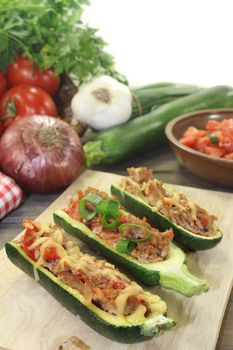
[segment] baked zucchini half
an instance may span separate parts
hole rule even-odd
[[[156,302],[156,308],[157,312],[152,312],[152,315],[148,316],[146,321],[141,321],[139,316],[135,314],[136,319],[129,323],[127,318],[117,316],[105,311],[98,307],[93,303],[87,303],[83,295],[77,290],[67,285],[46,268],[42,266],[38,266],[35,261],[30,258],[23,250],[18,243],[10,242],[5,245],[6,252],[9,260],[31,277],[33,278],[61,303],[62,305],[75,315],[79,315],[83,321],[99,333],[115,341],[125,343],[133,343],[148,340],[162,330],[169,330],[176,324],[173,320],[166,317],[166,304],[159,297],[155,296],[148,292],[143,291],[145,298],[149,303]]]
[[[186,255],[178,246],[173,243],[170,244],[168,255],[166,260],[153,263],[143,263],[126,253],[121,253],[100,238],[89,229],[86,225],[70,216],[64,210],[59,210],[54,213],[54,219],[55,223],[63,228],[67,232],[85,242],[90,247],[99,251],[116,264],[128,270],[141,281],[148,285],[160,285],[165,288],[170,289],[189,297],[208,291],[208,286],[206,281],[198,278],[189,272],[186,265]]]
[[[163,230],[165,229],[172,228],[174,233],[174,240],[189,248],[193,250],[204,250],[209,249],[217,245],[221,241],[222,237],[222,232],[216,226],[216,231],[214,235],[208,236],[197,234],[183,227],[172,221],[162,214],[155,208],[146,203],[143,199],[138,196],[132,194],[125,189],[121,187],[120,183],[115,183],[111,185],[111,192],[121,203],[128,211],[141,218],[146,217],[148,221],[151,225]],[[163,188],[168,188],[165,184]],[[171,191],[170,187],[168,191]]]

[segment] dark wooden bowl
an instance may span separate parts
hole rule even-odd
[[[214,110],[205,110],[183,115],[174,119],[167,124],[165,132],[171,147],[180,163],[192,173],[212,183],[225,187],[233,188],[233,160],[228,160],[207,155],[192,149],[180,143],[179,139],[187,128],[190,126],[194,126],[200,128],[204,127],[209,119],[220,120],[233,118],[233,109],[216,109]]]

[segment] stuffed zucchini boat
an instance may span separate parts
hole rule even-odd
[[[98,250],[114,262],[129,270],[141,281],[149,285],[155,285],[159,284],[165,288],[174,290],[186,296],[192,296],[208,290],[207,282],[194,276],[188,271],[186,264],[186,255],[179,247],[172,243],[173,233],[170,229],[163,232],[151,227],[145,218],[142,220],[121,209],[119,201],[111,199],[106,193],[89,187],[87,190],[78,192],[76,196],[71,200],[68,206],[65,210],[59,210],[54,213],[54,219],[55,223],[63,227],[66,231],[82,240],[91,247]]]
[[[218,244],[222,238],[222,233],[215,224],[217,217],[209,214],[207,211],[188,199],[184,193],[178,192],[154,178],[153,174],[153,170],[145,167],[137,168],[128,168],[128,176],[122,178],[120,182],[116,183],[111,186],[111,192],[125,207],[129,211],[140,217],[146,217],[148,221],[151,225],[155,225],[161,229],[172,228],[174,233],[174,240],[194,250],[203,250],[211,248]]]
[[[61,228],[28,220],[24,222],[26,230],[19,239],[6,244],[6,251],[9,258],[12,262],[37,281],[46,289],[64,306],[73,313],[80,316],[90,326],[103,335],[118,342],[131,343],[149,339],[161,330],[169,330],[174,326],[175,322],[165,316],[167,311],[167,304],[158,297],[144,290],[137,284],[118,271],[114,266],[103,260],[98,260],[94,257],[81,252],[78,245],[71,241]]]

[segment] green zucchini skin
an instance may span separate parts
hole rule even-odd
[[[136,156],[146,153],[166,144],[166,139],[164,131],[166,124],[175,117],[185,113],[211,108],[229,108],[233,107],[233,88],[226,86],[216,86],[218,87],[209,88],[199,92],[180,98],[163,105],[140,118],[133,119],[126,123],[98,133],[93,139],[84,145],[84,150],[86,166],[91,167],[98,165],[111,165],[132,159]]]
[[[162,262],[157,263],[155,267],[151,267],[151,264],[143,264],[126,254],[122,254],[118,252],[113,248],[105,244],[103,240],[98,237],[83,224],[76,220],[69,217],[69,215],[59,209],[53,215],[55,223],[63,228],[67,232],[85,242],[88,246],[101,252],[105,256],[107,257],[116,264],[131,272],[136,277],[141,281],[148,285],[152,286],[158,284],[165,288],[174,290],[188,297],[199,294],[208,290],[208,286],[206,281],[198,278],[189,272],[186,265],[186,255],[179,247],[172,243],[173,257]]]
[[[153,109],[157,108],[163,104],[174,100],[191,94],[196,92],[201,89],[197,86],[185,84],[165,83],[158,83],[149,85],[141,86],[137,88],[131,89],[132,97],[133,97],[132,102],[132,111],[130,119],[136,118],[148,113]]]
[[[76,316],[79,315],[83,321],[99,333],[112,340],[123,343],[134,343],[149,340],[155,334],[151,334],[151,330],[147,333],[148,330],[143,328],[143,325],[133,326],[117,326],[109,323],[97,315],[97,314],[87,307],[79,300],[67,290],[63,287],[61,282],[56,277],[54,281],[48,276],[50,273],[44,268],[37,269],[39,277],[38,283],[46,289],[59,302],[67,309]],[[34,278],[34,273],[33,266],[35,266],[35,262],[29,258],[25,258],[22,250],[10,242],[5,245],[6,252],[8,257],[11,261],[14,264],[31,277]],[[162,315],[163,321],[161,325],[157,325],[156,333],[163,329],[168,330],[172,328],[175,324],[173,320],[166,318]]]
[[[161,214],[146,203],[142,200],[122,189],[116,184],[111,184],[111,191],[112,195],[116,196],[118,199],[127,210],[131,212],[135,215],[141,218],[146,217],[149,223],[153,226],[157,227],[162,230],[172,228],[174,233],[174,240],[189,248],[193,250],[204,250],[212,248],[220,242],[222,238],[222,234],[219,229],[219,234],[217,237],[209,238],[195,234],[174,223]]]

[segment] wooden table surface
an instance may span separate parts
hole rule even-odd
[[[157,177],[165,182],[181,185],[196,187],[229,192],[233,193],[233,191],[221,188],[210,184],[190,174],[183,168],[179,166],[172,152],[166,147],[156,152],[154,152],[143,157],[140,157],[131,162],[108,168],[104,167],[98,168],[98,170],[106,171],[119,174],[125,174],[127,166],[149,166],[153,168]],[[53,202],[61,193],[56,194],[46,195],[32,195],[26,198],[21,206],[0,222],[0,248],[4,247],[4,243],[12,239],[20,232],[21,228],[20,223],[22,219],[26,217],[35,218]],[[233,292],[232,292],[228,303],[221,329],[217,345],[216,350],[233,350]],[[197,349],[200,350],[206,350],[204,349]]]

